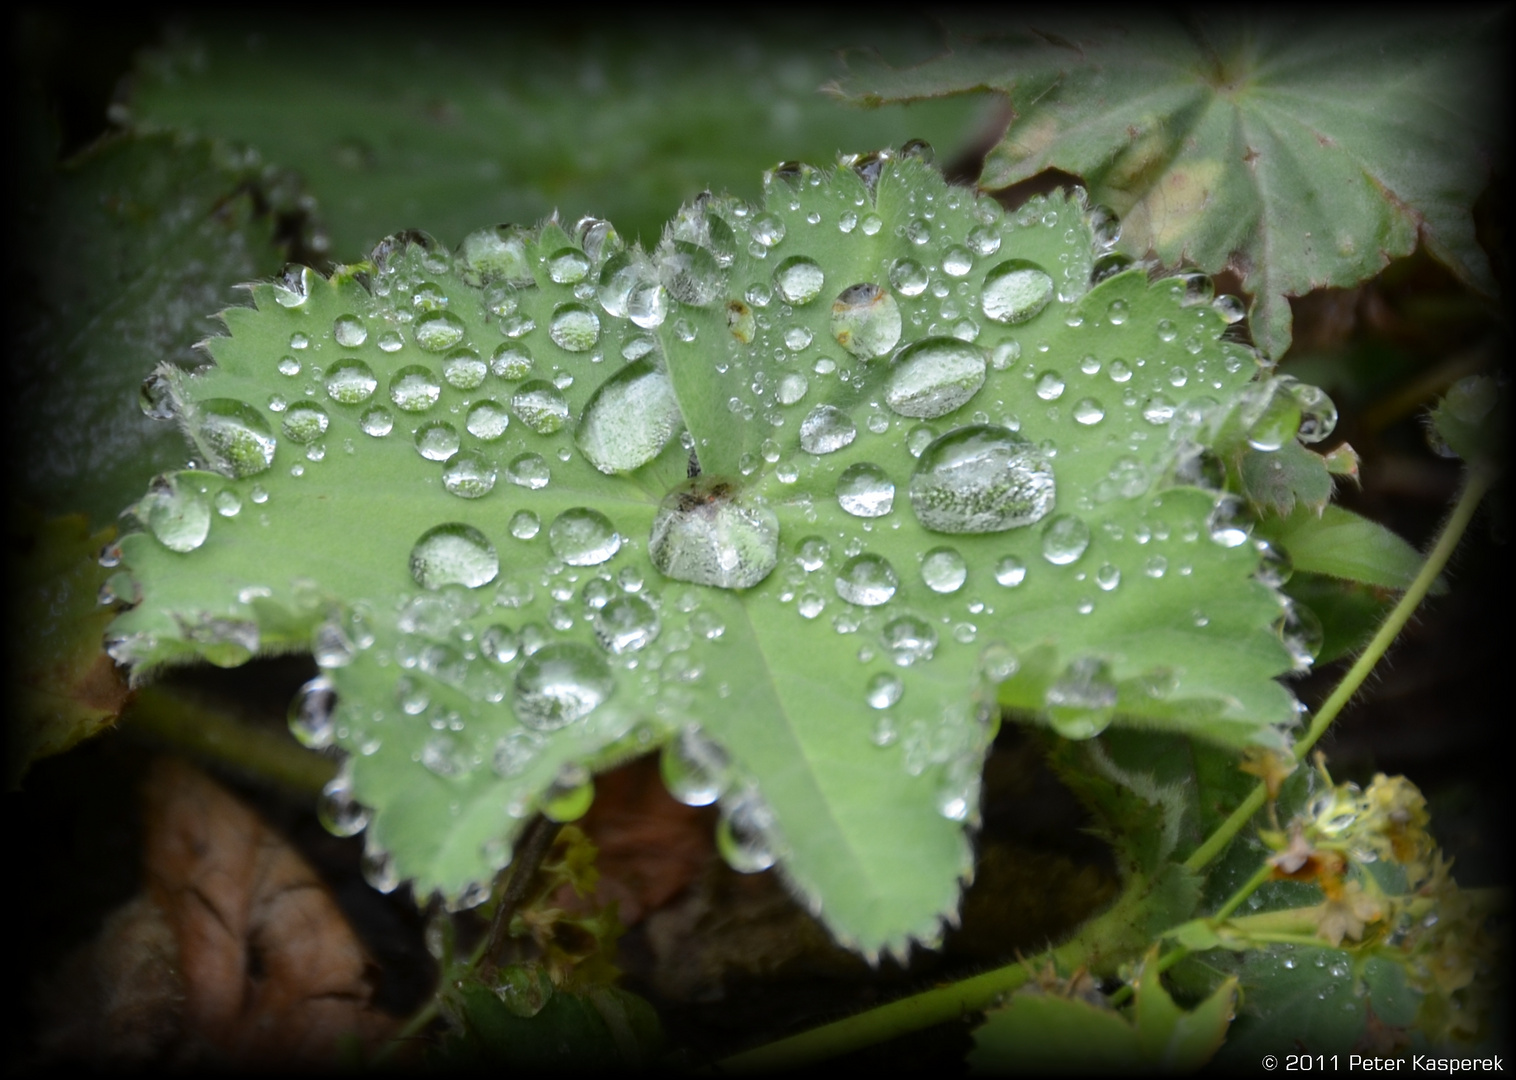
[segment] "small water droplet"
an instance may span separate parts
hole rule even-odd
[[[852,443],[857,436],[857,428],[849,416],[836,407],[829,405],[818,405],[805,417],[800,426],[800,441],[802,449],[809,453],[820,455],[835,452]]]
[[[600,334],[600,323],[598,317],[585,305],[575,302],[567,302],[556,306],[549,323],[549,335],[555,344],[567,351],[576,353],[590,351],[598,341]]]
[[[643,649],[657,637],[660,629],[660,621],[655,610],[644,598],[632,595],[622,595],[608,601],[595,612],[592,621],[593,629],[602,647],[613,654],[622,655]]]
[[[524,541],[528,541],[534,538],[540,530],[540,519],[535,513],[529,510],[520,510],[513,515],[509,523],[509,530],[514,538]]]
[[[405,412],[421,412],[433,407],[440,395],[440,385],[428,368],[418,365],[408,365],[398,370],[392,378],[389,391],[392,402]]]
[[[415,321],[413,333],[417,345],[428,352],[443,352],[457,345],[465,337],[466,327],[462,320],[456,315],[444,310],[436,310],[423,315]]]
[[[579,506],[563,512],[551,524],[548,531],[549,545],[557,556],[565,563],[575,566],[599,565],[613,557],[621,547],[621,538],[610,519],[598,511]]]
[[[1107,663],[1097,657],[1085,657],[1073,661],[1047,690],[1044,699],[1050,723],[1059,734],[1068,739],[1089,739],[1103,731],[1113,719],[1118,698],[1118,691]]]
[[[388,409],[382,406],[375,406],[365,411],[360,418],[359,427],[364,433],[374,437],[383,437],[388,435],[393,427],[393,418]]]
[[[219,398],[200,401],[197,411],[199,443],[216,469],[234,478],[256,475],[271,467],[277,443],[263,415],[255,408],[239,400]]]
[[[925,621],[913,615],[903,615],[892,620],[886,624],[881,632],[881,643],[897,666],[905,667],[931,660],[938,643],[936,631]]]
[[[1049,521],[1042,531],[1042,552],[1045,559],[1055,565],[1066,565],[1077,561],[1088,548],[1091,537],[1090,529],[1083,519],[1071,514],[1061,514]]]
[[[967,576],[967,565],[963,557],[956,549],[948,547],[940,547],[928,552],[922,562],[922,576],[924,581],[931,590],[940,594],[954,593],[963,586]]]
[[[1095,577],[1096,583],[1101,590],[1109,592],[1117,588],[1121,579],[1121,570],[1111,563],[1105,563],[1097,571]]]
[[[722,815],[718,823],[716,837],[718,850],[730,867],[740,873],[755,873],[769,869],[777,861],[773,836],[773,813],[755,792],[745,792],[721,806]]]
[[[335,736],[335,722],[336,694],[331,680],[323,675],[312,679],[303,685],[292,700],[288,714],[289,727],[296,740],[309,749],[318,750],[331,746]]]
[[[839,570],[834,583],[838,595],[848,602],[867,607],[879,606],[887,602],[894,596],[899,584],[898,575],[889,562],[881,556],[870,553],[863,553],[848,560]]]
[[[973,255],[969,250],[963,247],[954,245],[944,253],[942,263],[943,272],[951,277],[960,278],[967,276],[973,268]]]
[[[335,341],[344,348],[356,348],[363,345],[367,340],[368,332],[362,320],[353,314],[344,314],[336,318],[333,325]]]
[[[460,444],[460,438],[456,429],[450,424],[443,421],[433,421],[420,426],[415,433],[414,441],[417,451],[425,458],[436,461],[444,461],[457,452]]]
[[[698,726],[691,725],[682,729],[664,746],[660,759],[660,770],[666,788],[675,799],[688,806],[706,806],[716,801],[726,791],[730,778],[730,761],[725,751],[702,733]]]
[[[561,391],[551,382],[538,379],[523,383],[512,397],[512,408],[518,419],[538,434],[552,434],[560,430],[569,419],[569,404]]]
[[[1003,586],[1010,587],[1019,586],[1025,579],[1027,570],[1024,562],[1019,557],[1007,555],[1001,558],[996,564],[995,575],[997,582]]]
[[[550,480],[549,467],[544,458],[537,454],[528,452],[517,456],[507,465],[507,476],[514,484],[531,489],[540,489],[547,486]]]
[[[870,677],[865,686],[865,701],[872,708],[880,710],[887,709],[898,703],[902,699],[904,686],[899,676],[888,672],[879,672]]]
[[[194,473],[156,477],[145,496],[136,503],[135,513],[163,546],[175,552],[186,553],[200,547],[208,536],[212,519],[211,505]]]
[[[895,484],[882,469],[870,463],[857,463],[847,468],[839,477],[836,488],[836,496],[839,504],[844,511],[854,516],[864,518],[874,518],[888,515],[892,510],[895,491]]]
[[[1055,371],[1050,370],[1044,372],[1038,377],[1035,388],[1036,395],[1043,400],[1048,401],[1057,400],[1064,392],[1066,384],[1061,374]]]
[[[299,444],[310,444],[325,434],[329,425],[329,416],[320,406],[307,402],[299,402],[288,409],[283,418],[283,431],[286,437]]]
[[[1080,425],[1091,426],[1099,423],[1105,418],[1105,411],[1103,406],[1096,398],[1086,397],[1077,402],[1073,411],[1074,418]]]
[[[455,454],[447,463],[443,471],[443,483],[446,490],[457,496],[470,499],[483,497],[493,489],[497,476],[496,468],[478,451],[465,450]]]
[[[890,271],[890,283],[902,295],[909,297],[919,296],[925,291],[929,282],[929,276],[923,267],[914,260],[905,258],[895,260]]]

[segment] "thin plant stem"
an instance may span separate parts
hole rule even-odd
[[[475,954],[474,961],[495,964],[509,931],[510,921],[526,894],[527,890],[561,830],[561,824],[539,814],[526,828],[513,860],[487,936],[481,952]]]
[[[1449,519],[1423,566],[1363,652],[1314,717],[1306,733],[1296,743],[1293,755],[1300,763],[1363,683],[1408,621],[1444,568],[1467,528],[1492,479],[1484,470],[1470,469],[1464,487]],[[1199,870],[1219,855],[1267,800],[1267,785],[1261,782],[1233,812],[1183,863],[1188,870]]]

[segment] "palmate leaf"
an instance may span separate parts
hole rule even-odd
[[[135,508],[147,529],[121,541],[144,601],[113,625],[111,651],[138,671],[198,656],[231,665],[259,650],[311,649],[327,671],[295,709],[296,733],[352,755],[330,794],[338,826],[367,829],[380,880],[408,878],[466,904],[510,857],[510,837],[535,808],[568,819],[589,804],[588,772],[662,743],[670,790],[692,804],[722,800],[722,849],[739,869],[780,868],[839,938],[871,954],[935,939],[972,864],[963,824],[976,820],[979,770],[1002,700],[1083,738],[1114,721],[1169,729],[1230,746],[1283,744],[1294,701],[1272,678],[1291,664],[1274,626],[1282,608],[1229,497],[1187,483],[1205,443],[1226,455],[1243,439],[1260,366],[1184,279],[1151,283],[1138,271],[1088,286],[1095,248],[1080,198],[1039,199],[1011,216],[912,157],[883,152],[830,171],[794,166],[767,176],[763,205],[707,196],[681,210],[652,256],[621,246],[604,222],[483,230],[452,256],[415,236],[382,243],[372,265],[256,286],[253,309],[228,310],[210,371],[173,379],[180,419],[208,468],[162,479]]]
[[[1501,11],[1487,11],[1465,18],[1436,15],[1286,19],[1211,12],[1188,19],[1108,23],[1041,17],[1030,30],[975,42],[915,68],[899,70],[866,61],[837,87],[845,97],[872,103],[921,100],[988,88],[1008,95],[1015,119],[986,160],[981,185],[998,190],[1053,167],[1081,176],[1094,198],[1123,216],[1123,247],[1139,257],[1151,251],[1168,266],[1188,259],[1210,274],[1234,268],[1255,298],[1251,323],[1255,341],[1267,355],[1280,357],[1291,339],[1288,298],[1322,286],[1354,285],[1414,248],[1420,233],[1430,251],[1481,292],[1494,293],[1494,282],[1469,209],[1488,181],[1489,164],[1503,135],[1493,42],[1503,40]]]

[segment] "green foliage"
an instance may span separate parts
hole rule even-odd
[[[1499,110],[1490,107],[1506,12],[1403,14],[1365,21],[1355,13],[1303,22],[1215,11],[1179,20],[1093,22],[1084,16],[1040,16],[1033,26],[972,42],[925,64],[900,70],[876,61],[858,63],[837,88],[844,97],[869,103],[923,100],[978,90],[996,90],[1008,97],[1015,119],[987,159],[981,185],[1002,189],[1052,167],[1082,177],[1093,197],[1122,216],[1122,248],[1172,266],[1187,260],[1209,273],[1232,269],[1255,298],[1250,324],[1265,355],[1281,356],[1292,338],[1289,298],[1319,287],[1354,285],[1414,248],[1419,238],[1461,278],[1489,295],[1496,289],[1487,258],[1475,238],[1471,207],[1488,181],[1489,157],[1504,137]]]
[[[455,259],[425,241],[398,237],[376,249],[375,264],[257,286],[254,309],[229,309],[212,370],[190,376],[164,367],[180,422],[213,472],[182,472],[155,487],[134,509],[146,529],[121,543],[145,600],[115,623],[113,655],[142,671],[197,655],[230,666],[258,651],[310,648],[330,674],[309,690],[309,741],[349,750],[349,794],[375,812],[369,844],[421,887],[464,899],[507,861],[517,821],[584,788],[584,773],[665,741],[673,791],[699,802],[723,796],[728,858],[757,869],[775,860],[838,936],[869,952],[934,938],[970,865],[959,822],[973,818],[989,725],[975,688],[1001,682],[1000,703],[1035,712],[1067,736],[1088,739],[1118,718],[1232,744],[1280,745],[1293,704],[1273,677],[1290,663],[1274,627],[1281,607],[1229,502],[1183,481],[1202,440],[1241,439],[1259,366],[1208,304],[1186,304],[1190,283],[1123,273],[1085,293],[1093,252],[1080,202],[1041,199],[1011,218],[914,160],[885,154],[830,173],[803,168],[770,178],[764,204],[702,198],[678,214],[652,258],[621,245],[605,222],[474,233]],[[333,720],[319,713],[333,689],[341,705]],[[682,484],[692,449],[703,477]]]

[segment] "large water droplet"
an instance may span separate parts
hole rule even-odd
[[[473,499],[482,497],[491,491],[496,481],[498,471],[479,451],[465,450],[454,455],[447,463],[443,471],[443,483],[446,490],[460,497]]]
[[[730,776],[730,761],[725,751],[701,732],[697,725],[684,728],[665,745],[661,755],[660,766],[665,786],[674,798],[688,806],[704,806],[715,802],[727,788]]]
[[[329,415],[318,405],[307,402],[299,402],[289,408],[283,418],[283,429],[285,436],[295,443],[308,444],[320,438],[326,431],[329,425]]]
[[[555,283],[572,285],[584,280],[590,270],[590,260],[584,253],[574,248],[563,248],[545,260],[549,278]]]
[[[582,818],[592,805],[594,797],[594,784],[589,772],[583,766],[576,763],[564,764],[542,797],[541,810],[544,817],[557,823],[568,823]]]
[[[272,465],[277,442],[261,412],[246,403],[233,399],[218,398],[200,402],[195,408],[194,424],[198,442],[212,465],[219,471],[235,478],[247,477],[264,472]]]
[[[987,317],[1004,324],[1019,324],[1030,320],[1045,308],[1054,295],[1054,282],[1043,268],[1026,260],[1012,259],[999,264],[986,275],[981,295],[981,307]]]
[[[345,348],[356,348],[366,343],[368,332],[362,320],[351,314],[345,314],[337,317],[334,323],[334,338],[339,345]]]
[[[740,493],[734,485],[717,477],[699,476],[674,489],[662,502],[652,526],[648,552],[655,566],[667,577],[692,583],[732,589],[753,587],[763,580],[778,563],[779,519],[768,507]]]
[[[1252,414],[1247,434],[1248,443],[1256,450],[1270,452],[1278,450],[1297,435],[1301,422],[1301,407],[1287,385],[1280,379],[1264,385],[1253,395],[1258,402],[1245,407],[1245,415]]]
[[[405,412],[422,412],[432,407],[439,399],[441,387],[429,369],[420,365],[409,365],[399,369],[392,377],[389,390],[392,403]]]
[[[1052,466],[1030,441],[1001,427],[977,425],[954,430],[933,441],[922,453],[908,488],[913,509],[924,528],[947,533],[995,532],[1032,524],[1045,516],[1054,505],[1056,491]]]
[[[836,407],[829,405],[819,405],[810,411],[800,424],[800,441],[803,451],[818,455],[832,453],[852,443],[857,436],[857,428],[849,416]]]
[[[890,271],[890,282],[900,294],[909,297],[919,296],[925,291],[929,282],[929,276],[923,267],[914,260],[907,258],[895,260]]]
[[[475,589],[494,580],[499,570],[499,560],[494,547],[480,531],[464,523],[447,523],[430,529],[419,538],[411,551],[409,563],[412,577],[423,588],[435,591],[453,583]]]
[[[468,235],[459,247],[460,275],[469,284],[478,287],[498,280],[518,287],[535,284],[527,256],[527,243],[531,236],[530,231],[516,225],[499,225],[481,229]]]
[[[517,672],[514,682],[513,708],[518,719],[525,727],[544,732],[557,730],[584,718],[607,699],[615,689],[615,680],[605,661],[588,646],[575,642],[556,642],[542,647],[528,657]]]
[[[987,363],[982,349],[953,337],[930,337],[911,344],[900,351],[891,362],[885,390],[886,401],[895,412],[907,417],[929,419],[940,417],[966,404],[984,384],[987,373]]]
[[[851,354],[866,359],[885,355],[894,349],[901,336],[902,322],[899,307],[891,293],[875,284],[866,282],[853,285],[842,291],[833,304],[831,315],[831,331],[838,343]]]
[[[1049,721],[1059,734],[1068,739],[1089,739],[1105,730],[1113,719],[1118,698],[1118,691],[1106,662],[1096,657],[1085,657],[1071,662],[1058,679],[1045,692],[1044,701]]]
[[[545,380],[531,380],[522,384],[512,397],[512,408],[518,418],[527,426],[539,434],[547,435],[559,431],[568,420],[570,411],[567,399],[554,384]]]
[[[1290,379],[1286,385],[1300,412],[1300,421],[1297,435],[1301,442],[1311,444],[1319,442],[1330,436],[1337,424],[1338,410],[1331,398],[1319,387]]]
[[[612,522],[603,514],[590,508],[578,507],[562,512],[551,524],[548,531],[549,543],[554,553],[565,563],[576,566],[598,565],[611,559],[621,547],[621,539]]]
[[[465,324],[458,316],[446,311],[431,311],[417,319],[414,326],[414,337],[418,346],[429,352],[443,352],[458,344],[463,338],[466,332]]]
[[[383,437],[388,435],[393,427],[393,417],[387,408],[380,406],[374,406],[364,412],[360,418],[360,428],[364,433],[374,437]]]
[[[1246,542],[1251,532],[1253,523],[1243,509],[1240,500],[1232,496],[1224,496],[1218,499],[1208,518],[1208,533],[1213,542],[1228,548],[1236,547]]]
[[[848,602],[867,607],[879,606],[889,601],[894,595],[899,585],[899,578],[892,565],[882,556],[866,552],[849,559],[839,570],[834,583],[838,595]]]
[[[498,377],[507,381],[518,381],[527,377],[533,369],[534,360],[529,350],[524,346],[511,342],[506,342],[497,348],[490,361],[490,370]]]
[[[809,388],[809,382],[805,375],[794,372],[790,372],[783,375],[776,390],[776,400],[783,405],[789,405],[797,403],[803,399]]]
[[[895,664],[903,667],[931,659],[938,644],[938,636],[929,623],[913,615],[903,615],[887,623],[881,633],[881,642]]]
[[[856,517],[871,518],[884,516],[891,513],[895,491],[895,485],[888,475],[879,467],[870,463],[857,463],[847,468],[839,477],[836,488],[836,495],[839,504],[844,511]]]
[[[510,462],[507,468],[508,477],[514,484],[536,490],[547,486],[550,480],[549,466],[543,457],[537,454],[528,452],[519,455]]]
[[[810,303],[819,295],[824,284],[824,274],[818,263],[808,257],[796,255],[784,260],[775,270],[773,278],[775,289],[783,299],[791,304],[798,306]]]
[[[472,349],[460,348],[448,354],[443,365],[443,379],[454,388],[467,391],[475,389],[482,384],[489,370],[488,365]]]
[[[328,370],[325,385],[328,396],[338,403],[348,405],[359,404],[371,397],[378,385],[378,381],[372,369],[360,359],[339,360]]]
[[[645,358],[622,368],[596,390],[586,405],[575,435],[576,443],[595,469],[607,474],[635,469],[655,458],[680,426],[682,415],[669,376]]]
[[[921,568],[923,580],[932,591],[941,594],[955,593],[965,583],[967,575],[967,565],[963,557],[956,549],[948,547],[940,547],[928,552],[923,559]]]
[[[556,306],[549,323],[549,336],[559,346],[569,352],[587,352],[598,342],[600,334],[600,323],[598,317],[585,305],[575,302],[568,302]]]
[[[147,494],[137,503],[135,512],[159,542],[172,551],[183,553],[195,550],[203,544],[208,535],[212,517],[211,502],[200,488],[204,485],[191,473],[155,478]],[[198,474],[208,480],[207,474]]]
[[[1088,548],[1091,538],[1090,530],[1083,518],[1070,514],[1061,514],[1049,521],[1042,531],[1042,553],[1047,561],[1056,565],[1064,565],[1077,561]]]

